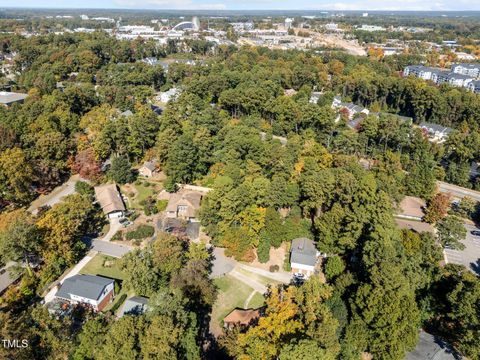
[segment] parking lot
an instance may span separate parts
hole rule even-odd
[[[467,230],[467,234],[466,239],[461,242],[465,245],[465,249],[461,251],[457,250],[448,249],[444,249],[445,257],[448,263],[459,264],[463,265],[478,275],[480,275],[480,236],[475,236],[470,233],[473,230],[478,229],[472,225],[464,225]]]

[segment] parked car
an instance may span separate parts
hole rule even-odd
[[[480,236],[480,230],[472,230],[471,233],[472,235],[476,236]]]

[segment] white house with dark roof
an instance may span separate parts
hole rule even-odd
[[[307,278],[315,273],[315,268],[319,254],[317,250],[313,241],[307,238],[297,238],[292,241],[290,252],[290,256],[291,272],[294,274],[302,274]]]
[[[480,63],[458,63],[453,65],[452,64],[451,69],[453,73],[467,75],[471,77],[476,78],[480,77]]]
[[[348,113],[348,120],[352,120],[356,114],[364,114],[365,116],[369,114],[370,112],[367,108],[351,103],[342,102],[342,100],[340,96],[335,96],[332,103],[332,109],[340,110],[345,109]],[[339,119],[338,117],[336,121],[340,120]]]
[[[89,306],[96,311],[101,311],[114,299],[114,280],[99,276],[89,275],[75,275],[65,280],[55,296],[56,298],[67,301],[74,304],[81,304]]]
[[[452,128],[446,127],[442,125],[431,123],[423,122],[419,124],[419,126],[428,138],[429,142],[441,143],[445,141],[453,130]]]

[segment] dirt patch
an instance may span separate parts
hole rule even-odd
[[[250,266],[259,268],[265,270],[269,271],[271,265],[272,266],[276,265],[280,268],[278,269],[283,269],[284,260],[287,252],[286,249],[286,244],[284,243],[277,249],[276,249],[272,247],[270,249],[269,255],[270,253],[270,258],[268,262],[266,263],[260,263],[257,257],[253,262],[249,263]]]

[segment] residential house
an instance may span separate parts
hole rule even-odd
[[[117,184],[105,184],[94,188],[96,199],[104,213],[108,218],[116,218],[121,217],[125,214],[126,210],[122,197],[120,193],[117,188]]]
[[[163,92],[161,92],[157,95],[156,100],[161,102],[162,103],[167,103],[174,99],[180,92],[181,91],[177,88],[172,88],[167,91]]]
[[[139,174],[144,177],[149,178],[150,178],[157,174],[157,167],[154,161],[146,161],[139,169]]]
[[[15,103],[23,103],[25,99],[26,99],[28,95],[23,93],[19,93],[3,91],[0,91],[0,104],[1,104],[8,107],[14,104]]]
[[[458,63],[453,65],[452,64],[451,69],[453,73],[467,75],[471,77],[476,78],[480,77],[480,63]]]
[[[436,124],[424,122],[422,122],[419,126],[424,132],[426,136],[427,136],[429,141],[437,143],[441,143],[445,141],[453,130],[451,128]]]
[[[343,110],[347,112],[347,116],[349,120],[352,120],[356,114],[362,114],[366,116],[370,113],[370,111],[362,106],[356,105],[352,103],[348,103],[342,102],[341,97],[339,96],[335,96],[332,103],[332,109],[338,109]],[[339,118],[337,118],[338,122]]]
[[[294,89],[289,88],[291,89],[286,89],[284,90],[284,94],[285,96],[289,97],[293,96],[297,94],[297,91]]]
[[[256,323],[261,316],[260,309],[237,309],[239,308],[233,310],[223,319],[224,325],[226,329],[230,330],[236,326],[239,326],[244,329],[245,328]]]
[[[294,274],[302,274],[306,277],[310,276],[315,273],[315,268],[319,254],[317,250],[313,241],[309,239],[305,238],[297,238],[292,241],[290,253],[291,272]]]
[[[147,309],[148,299],[143,297],[137,296],[133,296],[125,301],[120,314],[119,317],[123,317],[125,315],[140,315],[146,312]]]
[[[320,92],[313,92],[312,91],[311,96],[309,100],[310,103],[317,104],[319,100],[322,95],[322,93]]]
[[[400,203],[398,207],[399,211],[396,216],[400,218],[412,220],[416,220],[421,221],[425,215],[424,211],[426,208],[426,203],[423,199],[416,197],[410,196],[406,196]]]
[[[66,279],[65,279],[55,296],[57,299],[61,299],[74,304],[82,304],[93,308],[94,311],[102,311],[109,303],[113,301],[114,295],[114,280],[99,276],[89,275],[75,275]]]
[[[162,231],[173,234],[178,237],[182,237],[186,236],[190,240],[195,242],[199,240],[200,234],[200,223],[196,221],[188,221],[178,218],[165,217],[164,219],[160,220],[159,224]]]
[[[168,198],[168,204],[165,211],[168,218],[176,218],[190,221],[194,222],[197,221],[196,214],[200,207],[201,201],[203,197],[203,194],[199,192],[186,189],[182,189],[175,193],[169,194],[165,192],[160,194],[159,198],[161,199]]]

